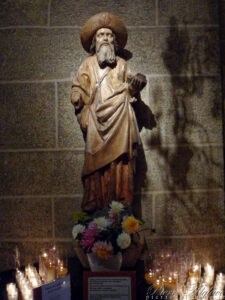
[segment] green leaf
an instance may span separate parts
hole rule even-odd
[[[88,217],[87,213],[78,211],[76,212],[74,212],[73,217],[74,222],[77,223],[82,223],[82,224],[86,222],[88,219],[89,221],[89,215]]]
[[[145,224],[145,221],[143,219],[139,219],[139,224],[141,225]]]

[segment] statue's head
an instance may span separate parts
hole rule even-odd
[[[87,52],[91,53],[96,52],[96,55],[99,49],[101,49],[104,44],[115,48],[116,51],[124,48],[126,44],[127,40],[127,31],[125,26],[121,20],[116,16],[110,13],[106,12],[102,12],[95,15],[88,19],[84,25],[81,31],[81,42],[83,47]]]
[[[116,54],[118,50],[118,45],[116,41],[116,36],[111,29],[107,28],[99,28],[93,38],[92,43],[90,49],[90,53],[92,54],[96,53],[97,58],[99,65],[103,68],[107,65],[108,65],[112,66],[116,64]]]

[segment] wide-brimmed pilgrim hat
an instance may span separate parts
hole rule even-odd
[[[117,16],[107,12],[101,12],[89,18],[84,25],[81,31],[80,37],[83,48],[88,52],[90,52],[90,48],[92,43],[93,38],[96,32],[101,28],[107,28],[111,29],[116,36],[117,43],[119,48],[122,49],[125,47],[127,40],[127,32],[126,28],[124,24]]]

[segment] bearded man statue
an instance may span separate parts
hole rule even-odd
[[[81,41],[83,48],[91,54],[81,65],[76,76],[73,81],[71,95],[71,101],[75,108],[76,115],[85,139],[85,157],[82,178],[84,189],[82,208],[84,211],[91,212],[108,206],[110,202],[114,200],[122,203],[126,206],[132,205],[133,200],[133,181],[135,170],[135,159],[137,155],[137,151],[141,144],[135,113],[132,106],[133,102],[137,101],[140,90],[146,85],[146,79],[144,75],[140,74],[135,75],[131,73],[125,60],[118,56],[118,51],[122,51],[126,44],[127,40],[127,31],[122,21],[116,16],[110,13],[103,12],[93,16],[86,22],[81,31]]]

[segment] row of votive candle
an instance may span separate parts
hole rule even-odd
[[[16,281],[22,296],[23,300],[32,300],[33,298],[33,288],[35,288],[41,285],[42,284],[41,279],[35,267],[30,265],[28,265],[25,269],[25,273],[21,271],[17,270],[16,273]],[[17,300],[18,298],[18,290],[15,283],[11,283],[6,286],[6,288],[8,300]]]
[[[176,287],[177,280],[178,278],[178,274],[179,273],[175,272],[172,273],[168,275],[170,276],[161,275],[157,275],[153,270],[149,270],[149,272],[145,274],[145,279],[148,283],[153,285],[156,288],[162,288],[163,286],[170,287],[173,289]]]
[[[16,281],[22,296],[23,300],[33,300],[33,289],[38,287],[42,285],[42,281],[40,276],[35,267],[30,265],[29,265],[25,267],[25,272],[24,272],[17,270],[16,273]],[[62,261],[58,260],[57,267],[56,269],[55,266],[54,266],[47,265],[45,269],[46,278],[47,282],[49,282],[61,277],[65,276],[67,273],[67,268],[64,267]],[[17,300],[18,298],[18,291],[15,284],[11,283],[6,286],[8,300]]]
[[[62,259],[60,259],[58,251],[55,245],[53,247],[47,250],[42,251],[40,255],[39,256],[39,273],[44,283],[47,283],[53,281],[58,278],[60,278],[67,275],[68,271],[67,266],[66,268]]]
[[[225,278],[223,274],[221,273],[216,276],[216,279],[214,283],[215,272],[214,269],[211,265],[207,264],[206,264],[204,268],[204,275],[205,276],[201,277],[201,270],[200,265],[198,265],[194,266],[189,274],[186,285],[183,288],[183,292],[181,298],[181,299],[190,300],[207,300],[212,296],[212,300],[222,300],[223,298],[223,293],[225,282]]]
[[[145,274],[145,278],[148,283],[153,285],[155,289],[162,289],[166,288],[173,291],[177,291],[172,295],[180,295],[180,300],[208,300],[211,295],[213,300],[220,300],[224,299],[223,294],[224,289],[225,285],[225,276],[221,273],[216,276],[216,279],[214,283],[214,277],[215,273],[214,269],[211,265],[207,264],[204,268],[204,276],[201,277],[201,264],[196,264],[189,270],[187,279],[185,284],[181,286],[178,284],[179,280],[179,276],[177,272],[172,273],[168,276],[161,274],[160,275],[156,273],[152,270]]]

